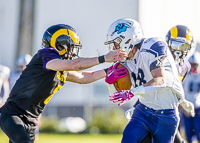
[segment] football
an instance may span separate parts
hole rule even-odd
[[[115,82],[114,81],[114,85],[117,91],[123,90],[127,90],[131,89],[132,83],[131,84],[131,79],[128,71],[127,70],[128,75],[124,77],[120,78]],[[117,69],[122,67],[126,67],[122,64],[119,64],[117,67]]]

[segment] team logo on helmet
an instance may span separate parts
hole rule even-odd
[[[125,23],[121,23],[119,24],[115,27],[115,31],[110,35],[113,36],[116,31],[118,35],[119,34],[126,31],[128,29],[126,28],[131,28],[131,26]]]

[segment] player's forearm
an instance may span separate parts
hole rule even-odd
[[[89,72],[91,71],[86,72],[82,72],[83,78],[82,77],[79,81],[80,84],[85,84],[93,82],[103,78],[106,76],[106,72],[103,70],[98,70],[100,71],[95,71]]]
[[[164,85],[165,84],[165,80],[164,77],[156,77],[158,78],[154,78],[152,79],[148,82],[143,85],[144,87],[147,86],[155,86]]]
[[[47,61],[46,68],[48,69],[56,71],[77,71],[86,69],[99,64],[98,58],[96,57],[92,57],[94,58],[79,58],[72,60],[68,60],[54,59],[48,62]]]
[[[125,59],[127,56],[127,55],[124,50],[114,50],[112,51],[111,51],[105,55],[97,57],[87,58],[79,58],[72,60],[68,60],[54,59],[47,62],[46,67],[48,69],[56,71],[78,71],[86,69],[92,67],[101,63],[108,62],[113,62]]]
[[[99,62],[98,57],[94,57],[90,58],[79,58],[72,61],[73,62],[72,67],[73,70],[77,71],[86,69],[94,66],[99,64]]]

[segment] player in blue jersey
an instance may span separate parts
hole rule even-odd
[[[179,76],[180,81],[182,81],[190,70],[190,63],[189,63],[187,58],[188,54],[194,45],[193,36],[190,30],[185,26],[181,25],[177,25],[177,26],[172,27],[169,31],[166,36],[166,41],[174,58],[178,70]],[[176,132],[174,143],[183,143],[185,142],[183,138],[181,136],[179,131]],[[139,101],[137,101],[134,106],[126,112],[126,117],[130,120],[133,112],[136,105],[139,104]],[[140,142],[142,143],[150,143],[151,141],[151,137],[150,132],[145,138],[145,139]],[[108,72],[111,72],[112,71],[113,74],[118,75],[119,75],[119,71],[112,68],[112,70],[110,71],[110,68]],[[116,76],[114,77],[115,79],[113,80],[112,78],[112,81],[116,81],[121,76]],[[111,74],[108,78],[108,74],[105,81],[109,81]],[[122,72],[120,72],[120,75],[123,76]],[[193,38],[188,38],[191,37]]]
[[[20,76],[21,77],[17,80],[10,93],[8,100],[0,110],[1,111],[0,124],[2,130],[8,137],[11,143],[33,143],[35,136],[35,129],[38,124],[37,118],[43,111],[45,107],[48,103],[52,97],[65,83],[67,81],[83,84],[92,82],[102,78],[106,76],[106,70],[77,72],[81,70],[86,69],[104,62],[114,62],[119,60],[123,60],[127,56],[123,49],[111,51],[107,54],[99,57],[83,58],[79,57],[79,50],[82,48],[79,37],[77,33],[71,26],[62,24],[58,24],[50,27],[46,30],[43,36],[42,43],[42,47],[33,57]]]
[[[129,69],[132,81],[132,84],[136,87],[129,90],[122,90],[116,93],[110,94],[110,100],[114,102],[118,102],[120,106],[131,99],[135,95],[139,96],[140,103],[137,105],[135,110],[130,121],[126,127],[123,133],[122,143],[135,142],[141,142],[148,133],[150,133],[153,139],[153,142],[173,142],[175,133],[179,122],[178,109],[179,104],[190,114],[194,117],[194,108],[193,104],[185,99],[183,90],[181,82],[179,80],[178,74],[175,62],[166,42],[160,38],[144,38],[140,24],[136,21],[132,19],[121,19],[114,22],[110,27],[108,31],[106,43],[110,49],[124,49],[129,57],[124,61],[124,65]]]

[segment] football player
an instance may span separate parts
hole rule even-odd
[[[189,28],[185,26],[181,25],[177,25],[177,26],[172,27],[168,32],[166,36],[166,42],[167,42],[171,52],[173,56],[178,69],[179,77],[180,81],[182,82],[187,74],[188,73],[190,72],[191,66],[189,62],[188,61],[188,55],[192,48],[194,48],[194,42],[193,35]]]
[[[192,48],[194,48],[194,42],[193,35],[190,29],[187,27],[183,25],[176,25],[169,30],[166,36],[166,41],[174,58],[177,68],[179,76],[180,81],[183,82],[184,79],[189,72],[190,72],[191,66],[188,60],[188,55]],[[174,143],[185,143],[184,139],[182,138],[180,133],[179,130],[178,130],[175,137]],[[187,97],[187,94],[186,95]]]
[[[200,53],[197,51],[195,51],[193,55],[189,58],[189,62],[191,63],[191,70],[187,76],[185,78],[183,82],[183,85],[186,97],[185,98],[189,101],[193,103],[195,107],[195,113],[196,113],[194,117],[192,117],[185,112],[183,110],[182,114],[182,117],[184,125],[186,139],[188,143],[192,143],[194,140],[193,136],[196,136],[198,143],[200,143],[200,127],[199,123],[200,119],[200,94],[199,90],[200,86]]]
[[[79,50],[82,48],[79,37],[77,33],[71,26],[63,24],[58,24],[50,27],[46,30],[43,36],[42,43],[42,47],[33,57],[20,76],[20,77],[16,82],[10,93],[8,100],[0,110],[1,111],[0,124],[2,130],[9,138],[10,142],[15,143],[33,143],[35,136],[35,128],[38,123],[37,118],[43,111],[46,105],[50,100],[55,93],[64,85],[65,81],[68,81],[83,84],[92,82],[100,79],[106,76],[106,70],[92,71],[76,72],[81,70],[86,69],[104,62],[114,62],[119,60],[123,60],[127,56],[123,49],[111,51],[107,54],[98,57],[84,58],[79,57]]]
[[[33,57],[29,54],[23,54],[19,56],[16,61],[17,69],[16,71],[12,72],[11,73],[9,79],[10,90],[11,88],[12,90],[12,88],[14,85],[16,81],[20,76],[22,72],[26,67],[26,66],[30,61],[32,58]]]
[[[119,19],[112,24],[108,30],[106,46],[107,44],[110,49],[124,49],[129,57],[125,60],[123,60],[125,66],[128,68],[135,87],[130,90],[122,90],[112,94],[110,94],[110,100],[114,102],[118,102],[120,106],[128,101],[135,95],[139,96],[140,103],[137,105],[130,121],[126,127],[123,133],[122,143],[133,142],[141,142],[148,133],[150,133],[154,142],[173,142],[175,133],[179,122],[178,109],[178,105],[180,104],[184,110],[185,110],[194,117],[194,108],[193,104],[185,99],[182,85],[179,79],[177,70],[175,62],[166,42],[160,38],[144,38],[142,30],[139,23],[132,19]]]

